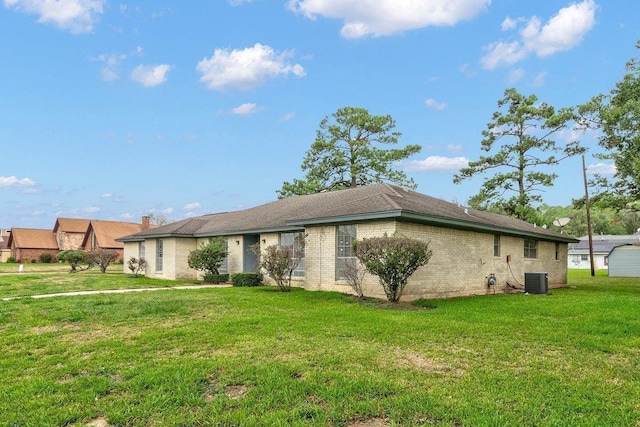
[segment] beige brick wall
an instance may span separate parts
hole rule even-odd
[[[550,287],[567,283],[567,243],[559,244],[558,259],[556,260],[556,244],[552,242],[538,241],[538,255],[536,259],[524,259],[524,239],[502,235],[500,239],[500,256],[494,256],[494,234],[482,233],[392,221],[363,222],[356,225],[357,239],[388,235],[398,234],[431,242],[433,255],[429,263],[416,271],[405,288],[402,299],[406,301],[422,298],[438,298],[467,295],[478,295],[504,292],[508,290],[507,282],[515,286],[524,286],[524,272],[548,272]],[[305,278],[293,278],[292,286],[302,286],[308,290],[323,290],[353,293],[348,283],[335,279],[336,226],[312,226],[306,229]],[[165,238],[164,243],[164,260],[162,272],[156,272],[156,239],[146,241],[147,276],[177,280],[202,278],[197,272],[188,267],[187,259],[189,252],[208,239],[176,238]],[[228,236],[228,270],[230,274],[241,272],[243,268],[243,236]],[[376,276],[366,274],[364,279],[363,288],[366,296],[385,298],[384,292]],[[279,244],[279,233],[265,233],[260,236],[261,249]],[[125,243],[125,272],[127,271],[126,262],[130,256],[138,257],[138,242]],[[495,274],[499,284],[494,287],[487,286],[487,278],[491,273]],[[265,283],[273,285],[273,281],[265,275]],[[510,254],[510,262],[506,261]]]
[[[555,243],[538,241],[538,259],[524,259],[524,239],[501,235],[500,256],[494,257],[494,234],[482,233],[391,221],[357,223],[357,239],[388,235],[398,234],[431,242],[433,255],[429,263],[416,271],[405,288],[402,300],[406,301],[422,298],[439,298],[468,295],[479,295],[506,292],[508,282],[515,286],[524,286],[524,272],[548,272],[549,286],[566,284],[567,244],[559,244],[559,260],[555,259],[556,248]],[[335,280],[335,226],[307,228],[306,275],[305,288],[309,290],[328,290],[353,293],[347,282]],[[363,283],[363,289],[366,296],[385,298],[384,292],[376,276],[366,274]],[[494,287],[487,286],[487,278],[492,272],[498,278],[498,285]],[[506,257],[511,254],[511,261],[507,264]]]
[[[147,264],[145,275],[149,277],[172,280],[193,280],[197,278],[197,271],[188,267],[187,259],[190,251],[196,249],[196,244],[197,240],[193,238],[163,238],[163,266],[162,271],[157,271],[156,262],[157,239],[148,239],[145,243],[145,249]],[[125,243],[125,264],[124,269],[129,256],[138,256],[138,242]]]

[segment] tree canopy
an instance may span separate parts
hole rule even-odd
[[[524,96],[512,88],[505,91],[504,98],[498,101],[499,110],[493,114],[492,120],[482,134],[481,149],[491,154],[469,162],[467,167],[461,169],[454,177],[454,183],[459,183],[481,174],[492,172],[493,175],[485,178],[479,192],[468,201],[475,208],[494,211],[534,222],[538,217],[533,204],[543,201],[539,193],[546,187],[552,186],[557,174],[548,171],[548,167],[558,165],[563,159],[584,152],[577,140],[562,146],[553,139],[561,131],[565,129],[575,118],[574,108],[565,108],[557,110],[551,105],[539,101],[535,95]]]
[[[306,174],[304,179],[295,179],[291,182],[286,181],[278,192],[279,198],[341,189],[389,181],[398,185],[416,188],[414,181],[403,172],[394,168],[395,163],[407,158],[421,150],[421,145],[408,145],[403,148],[379,148],[378,145],[396,145],[401,134],[394,130],[396,123],[390,115],[380,116],[371,115],[365,108],[346,107],[337,110],[331,117],[325,117],[320,123],[315,140],[306,154],[301,167]]]
[[[599,176],[595,181],[599,194],[594,198],[602,204],[620,209],[632,207],[639,208],[635,205],[640,199],[640,58],[633,58],[626,63],[626,73],[608,95],[599,95],[593,98],[586,104],[579,107],[580,114],[580,121],[585,127],[600,130],[599,145],[607,151],[597,156],[603,159],[613,160],[617,169],[612,180]],[[640,50],[640,41],[635,47]]]

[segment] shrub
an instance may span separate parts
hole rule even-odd
[[[41,255],[40,253],[39,259],[41,263],[51,263],[53,259],[53,258],[52,254],[48,253],[42,253]]]
[[[227,256],[225,241],[222,238],[218,237],[206,244],[201,244],[199,248],[190,252],[188,256],[188,263],[189,267],[204,272],[205,275],[219,274],[219,269]]]
[[[130,270],[134,276],[135,277],[137,277],[139,273],[144,271],[146,267],[146,262],[145,258],[142,257],[138,259],[134,257],[130,257],[129,262],[128,260],[127,265]]]
[[[37,264],[37,260],[35,259],[31,259],[30,262],[31,263],[35,264],[36,262]]]
[[[6,261],[6,263],[17,263],[17,261],[15,257],[8,257]]]
[[[214,284],[225,283],[229,281],[229,274],[205,274],[204,276],[204,280],[202,280],[206,283],[210,283]]]
[[[305,254],[305,241],[306,235],[300,234],[294,238],[293,244],[281,247],[277,245],[273,245],[267,246],[261,253],[261,248],[259,243],[251,246],[250,250],[257,254],[259,258],[258,267],[275,281],[281,291],[286,292],[290,291],[293,272],[304,258]]]
[[[231,279],[233,287],[248,287],[259,286],[262,282],[263,278],[262,274],[258,273],[237,273],[231,275]]]
[[[118,255],[117,251],[108,249],[97,249],[85,253],[84,257],[87,262],[92,265],[97,265],[100,267],[101,273],[105,273],[108,266],[113,263],[118,259]]]
[[[387,297],[390,302],[398,302],[409,277],[420,267],[428,263],[433,253],[429,248],[429,242],[404,237],[394,236],[390,237],[385,234],[383,237],[366,238],[354,243],[355,255],[369,273],[377,275]]]
[[[57,258],[60,261],[67,262],[71,268],[70,273],[74,273],[78,271],[85,270],[90,268],[94,265],[87,259],[85,259],[84,252],[81,250],[66,250],[58,253]]]

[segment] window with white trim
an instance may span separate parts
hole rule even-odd
[[[345,272],[345,268],[347,264],[356,262],[356,259],[354,251],[354,243],[357,237],[356,234],[356,224],[350,224],[348,225],[341,225],[337,226],[336,235],[336,280],[342,280],[346,279]]]
[[[279,241],[280,248],[291,248],[292,252],[292,257],[295,267],[292,273],[292,277],[305,277],[305,250],[304,233],[300,232],[291,232],[289,233],[280,233],[280,243]]]
[[[156,239],[156,272],[162,272],[163,270],[163,241],[162,239],[158,239],[157,241]]]
[[[537,255],[538,241],[534,239],[524,239],[524,258],[535,259],[537,258]]]
[[[220,275],[221,274],[227,274],[228,272],[228,239],[225,235],[225,237],[215,237],[209,238],[209,243],[213,242],[215,239],[219,238],[223,240],[224,245],[224,249],[227,255],[225,257],[223,261],[218,270]]]

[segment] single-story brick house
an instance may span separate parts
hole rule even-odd
[[[18,228],[12,228],[9,236],[8,245],[12,255],[18,262],[25,263],[31,262],[32,260],[39,261],[41,255],[45,254],[50,255],[54,260],[59,251],[55,236],[50,230],[44,229]]]
[[[226,268],[228,273],[255,271],[255,256],[248,248],[258,242],[262,249],[270,245],[295,244],[295,236],[305,235],[305,256],[294,276],[294,284],[309,290],[351,291],[343,275],[344,262],[353,258],[352,242],[356,239],[398,234],[431,242],[432,259],[411,277],[403,295],[403,300],[506,292],[510,286],[523,287],[525,272],[547,272],[549,287],[564,285],[567,280],[567,245],[578,241],[566,235],[509,217],[471,209],[388,184],[378,184],[337,191],[286,198],[245,210],[207,215],[183,220],[117,239],[124,242],[124,257],[144,257],[147,261],[146,276],[170,279],[196,279],[199,273],[188,267],[187,256],[202,243],[219,236],[227,242],[228,254]],[[364,295],[384,298],[384,293],[375,276],[365,275]],[[487,278],[493,273],[497,279],[497,285],[489,287]]]
[[[139,232],[150,228],[149,216],[142,217],[142,224],[111,221],[91,220],[80,244],[80,248],[86,251],[101,249],[112,250],[117,251],[119,260],[123,258],[124,248],[123,243],[115,240],[119,237]]]
[[[82,243],[92,220],[75,218],[57,218],[56,222],[53,229],[53,233],[56,235],[56,239],[58,243],[59,250],[76,250],[81,249]]]

